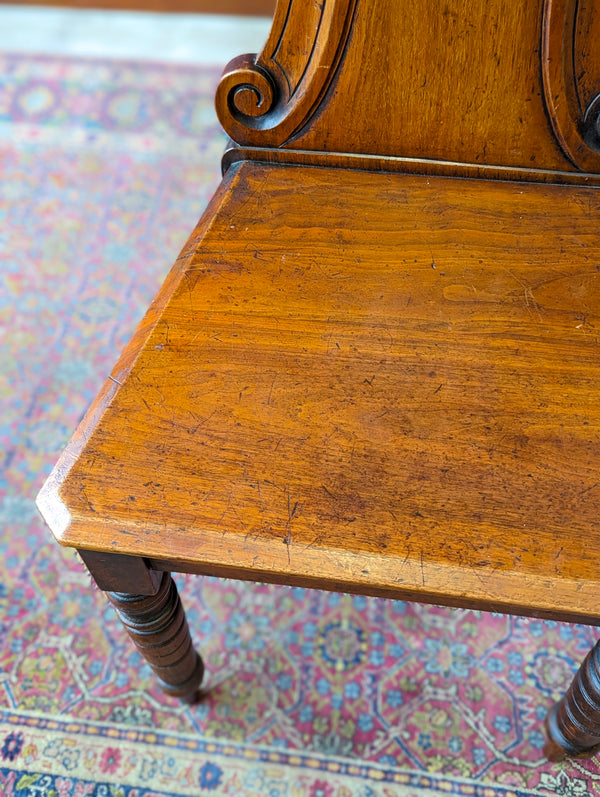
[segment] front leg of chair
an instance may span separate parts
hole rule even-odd
[[[136,648],[146,660],[158,678],[161,688],[168,694],[189,703],[195,702],[203,676],[204,668],[201,658],[193,646],[186,618],[176,586],[169,573],[164,573],[156,595],[146,596],[111,592],[107,593]]]
[[[556,762],[568,757],[589,758],[600,749],[600,643],[599,641],[586,657],[574,678],[566,694],[550,711],[546,720],[548,739],[543,752],[549,760]]]
[[[194,648],[184,610],[175,584],[169,572],[159,572],[148,569],[143,559],[115,554],[107,554],[80,550],[79,552],[99,587],[106,592],[134,645],[153,670],[163,691],[188,703],[196,702],[204,671],[202,659]]]

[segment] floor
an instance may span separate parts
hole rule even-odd
[[[270,30],[270,20],[265,18],[217,15],[169,14],[129,11],[118,11],[2,5],[0,9],[0,51],[18,53],[31,53],[149,60],[196,64],[225,64],[233,57],[243,53],[260,51]]]

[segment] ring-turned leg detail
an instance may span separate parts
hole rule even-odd
[[[117,612],[135,646],[158,677],[161,688],[168,694],[189,703],[195,702],[204,672],[203,662],[193,646],[186,618],[176,586],[169,573],[164,572],[158,591],[155,595],[147,596],[110,592],[106,593]]]
[[[546,720],[548,740],[544,748],[545,756],[552,761],[559,761],[567,757],[589,758],[600,749],[600,641],[586,657],[563,699],[550,710]]]

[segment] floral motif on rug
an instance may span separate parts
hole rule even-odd
[[[600,768],[596,760],[550,765],[543,758],[543,721],[549,706],[559,697],[597,635],[590,627],[305,590],[204,578],[177,577],[193,634],[207,664],[206,695],[193,707],[179,705],[159,692],[146,664],[132,648],[113,611],[73,554],[57,547],[35,512],[34,496],[154,294],[218,182],[219,157],[225,142],[211,108],[219,69],[0,55],[0,241],[0,402],[0,556],[4,566],[0,578],[0,795],[144,797],[214,794],[269,797],[379,795],[390,797],[549,795],[584,797],[600,793]]]

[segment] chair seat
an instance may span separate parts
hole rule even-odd
[[[600,623],[600,356],[600,202],[593,188],[364,172],[246,162],[231,168],[216,196],[41,495],[40,506],[60,542],[76,548],[143,556],[152,567],[271,581]]]

